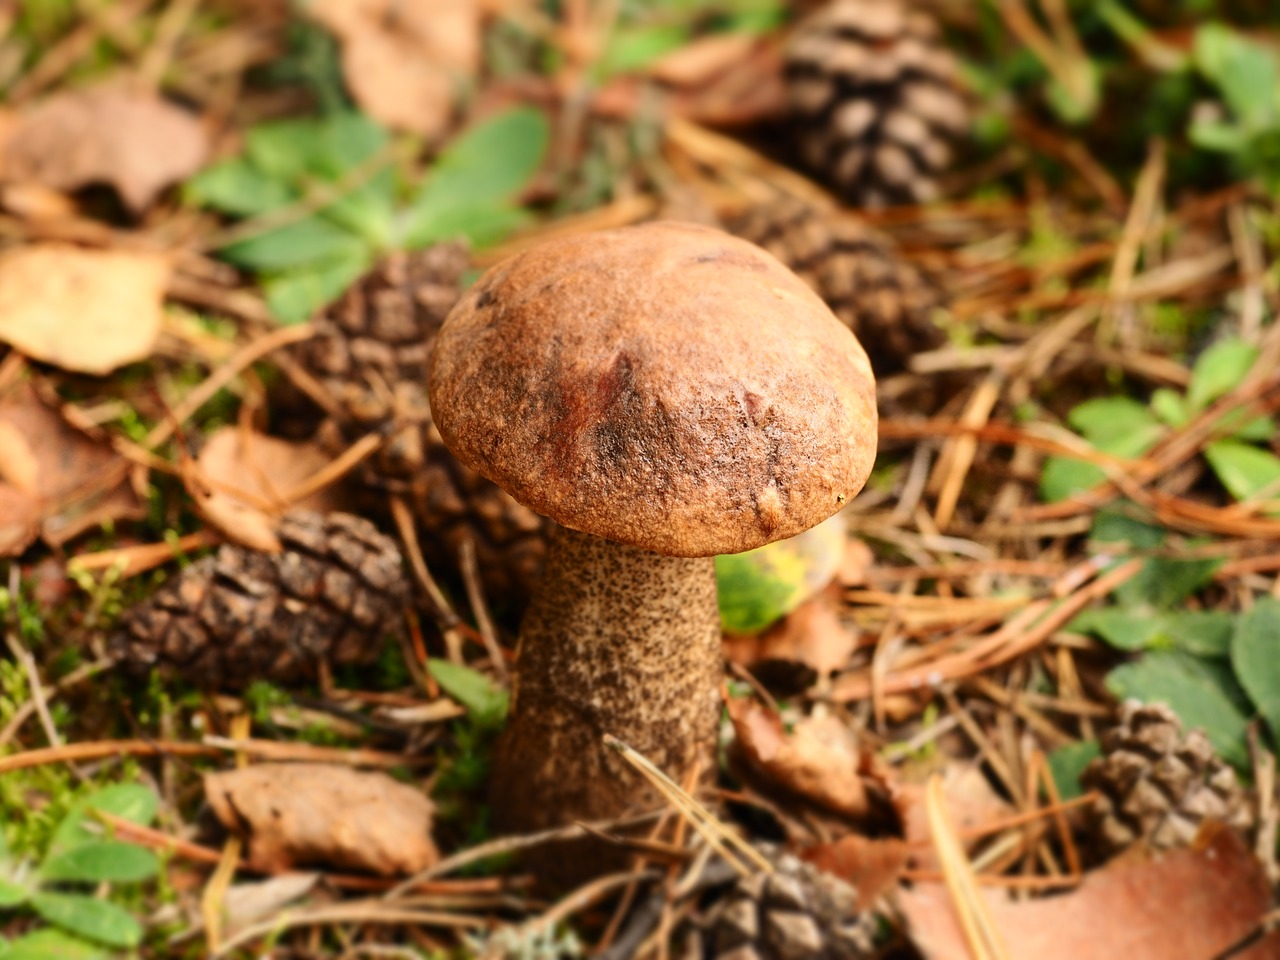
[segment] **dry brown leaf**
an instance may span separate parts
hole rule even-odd
[[[149,92],[135,92],[115,84],[69,91],[53,96],[20,115],[5,136],[0,178],[18,181],[32,181],[60,191],[70,191],[94,183],[110,183],[135,215],[145,211],[161,191],[200,170],[208,154],[208,139],[199,118]]]
[[[172,268],[168,257],[153,253],[89,250],[64,244],[52,243],[15,248],[0,255],[0,339],[31,357],[75,372],[103,375],[120,366],[150,356],[163,320],[163,295]]]
[[[869,906],[895,886],[911,855],[911,845],[905,841],[895,838],[871,838],[854,832],[831,842],[815,845],[800,852],[800,856],[824,871],[839,877],[855,889],[860,905]]]
[[[480,10],[475,0],[312,0],[306,14],[332,32],[341,43],[343,71],[346,83],[354,99],[370,116],[391,127],[433,137],[443,132],[450,118],[458,90],[478,69],[481,49]]]
[[[856,636],[839,618],[837,605],[831,594],[824,592],[806,601],[781,620],[759,635],[738,636],[726,635],[723,644],[727,659],[744,667],[771,661],[791,661],[803,664],[823,676],[845,666],[856,646]]]
[[[867,815],[870,808],[866,787],[863,782],[860,750],[851,730],[837,718],[830,716],[804,718],[788,733],[777,713],[757,703],[742,699],[729,699],[727,708],[735,729],[738,749],[753,768],[778,785],[837,813],[857,818]]]
[[[329,486],[294,503],[288,499],[292,491],[328,464],[330,458],[317,445],[307,442],[292,442],[228,425],[211,435],[189,473],[188,483],[202,515],[231,540],[257,550],[276,552],[282,549],[274,531],[279,515],[294,507],[325,513],[344,509],[346,505],[337,487]]]
[[[85,530],[110,520],[135,519],[145,515],[145,508],[126,480],[126,463],[107,443],[95,440],[71,427],[56,411],[42,402],[29,384],[21,384],[9,390],[0,401],[0,556],[17,556],[39,536],[52,546],[59,546]]]
[[[1270,905],[1270,889],[1262,868],[1235,833],[1225,828],[1212,831],[1203,850],[1177,850],[1152,859],[1123,858],[1087,875],[1079,887],[1070,893],[1015,903],[1002,891],[984,890],[991,916],[1013,960],[1209,960],[1251,933]],[[914,945],[929,960],[969,960],[970,954],[946,888],[941,884],[923,884],[897,894]],[[1233,956],[1239,960],[1277,960],[1280,956],[1279,931]]]
[[[997,794],[977,764],[949,762],[942,770],[943,783],[942,790],[950,822],[962,837],[1010,817],[1017,811]],[[914,849],[913,866],[922,870],[940,869],[927,815],[924,783],[898,781],[893,786],[893,802],[902,823],[904,836]],[[976,839],[961,842],[971,849]]]
[[[206,774],[204,781],[206,796],[215,815],[225,827],[245,836],[249,865],[269,873],[290,869],[294,864],[324,864],[388,875],[415,873],[437,862],[439,854],[431,837],[433,806],[425,794],[382,773],[357,771],[343,765],[300,763],[261,763],[242,769]]]

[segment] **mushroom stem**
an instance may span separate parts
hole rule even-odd
[[[601,740],[606,732],[632,745],[679,783],[696,767],[709,773],[716,741],[722,661],[714,563],[711,558],[673,558],[560,527],[549,548],[542,583],[522,622],[510,719],[495,756],[493,804],[499,827],[514,832],[529,832],[580,820],[611,819],[636,806],[656,802],[657,792]]]

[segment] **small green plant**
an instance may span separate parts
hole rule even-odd
[[[11,855],[4,834],[0,831],[0,915],[14,911],[30,911],[49,925],[7,943],[0,941],[0,957],[4,960],[75,960],[108,956],[108,948],[123,949],[136,947],[142,939],[142,927],[128,911],[110,900],[85,892],[87,886],[135,883],[156,877],[161,863],[151,850],[111,838],[95,827],[94,812],[100,811],[140,824],[148,824],[155,816],[158,800],[153,792],[139,785],[121,784],[102,788],[79,799],[59,823],[44,854],[38,863]]]
[[[388,251],[419,249],[441,241],[465,239],[478,246],[494,242],[530,219],[514,200],[541,164],[550,134],[545,116],[534,109],[517,107],[474,126],[449,145],[422,178],[405,177],[394,161],[395,146],[388,132],[362,113],[346,111],[319,119],[285,120],[260,125],[246,132],[244,153],[207,170],[186,184],[187,199],[235,217],[254,218],[262,230],[233,234],[219,249],[224,258],[259,275],[271,311],[283,322],[301,322],[332,300]]]
[[[1237,339],[1224,339],[1208,349],[1196,361],[1186,395],[1165,388],[1154,392],[1148,405],[1128,397],[1106,397],[1089,400],[1075,407],[1068,415],[1068,422],[1095,450],[1123,458],[1141,457],[1173,430],[1182,427],[1241,382],[1257,360],[1258,348]],[[1257,444],[1271,440],[1276,424],[1266,416],[1247,417],[1238,410],[1225,411],[1215,431],[1216,438],[1206,445],[1204,452],[1207,463],[1229,494],[1241,502],[1280,496],[1280,458]],[[1047,459],[1039,487],[1044,500],[1061,501],[1091,488],[1107,479],[1102,466],[1062,456]]]
[[[1091,536],[1097,549],[1123,549],[1148,554],[1140,571],[1111,594],[1111,604],[1081,612],[1068,626],[1069,630],[1091,635],[1134,658],[1110,671],[1105,683],[1118,698],[1165,703],[1176,712],[1186,727],[1203,729],[1222,758],[1244,770],[1250,765],[1245,732],[1252,717],[1260,714],[1267,724],[1274,742],[1280,742],[1280,657],[1275,656],[1280,642],[1280,602],[1267,597],[1243,614],[1190,607],[1188,601],[1208,585],[1222,562],[1219,558],[1179,558],[1160,553],[1165,531],[1117,512],[1100,513]]]
[[[1280,59],[1274,50],[1221,24],[1211,23],[1200,27],[1196,33],[1193,56],[1196,68],[1216,88],[1229,115],[1194,118],[1188,130],[1190,141],[1203,149],[1229,155],[1238,174],[1246,178],[1257,177],[1271,193],[1280,192]]]

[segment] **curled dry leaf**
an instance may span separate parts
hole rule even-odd
[[[31,357],[72,371],[100,375],[151,355],[163,318],[163,295],[172,269],[168,258],[156,253],[88,250],[64,244],[50,243],[16,248],[0,254],[0,339]]]
[[[1087,875],[1079,887],[1069,893],[1016,903],[1000,890],[984,889],[989,912],[1012,960],[1161,960],[1216,957],[1254,931],[1270,905],[1270,889],[1261,865],[1232,830],[1224,828],[1209,831],[1202,848],[1177,850],[1152,858],[1120,858]],[[929,960],[966,960],[971,955],[944,884],[923,884],[898,893],[898,903],[916,948]],[[1273,960],[1280,957],[1280,932],[1274,932],[1232,956],[1241,960]]]
[[[791,661],[803,664],[820,675],[826,675],[846,665],[857,644],[855,633],[839,619],[837,603],[829,592],[824,592],[808,600],[761,634],[742,636],[725,635],[724,648],[728,660],[745,667],[773,661]]]
[[[204,164],[209,152],[208,139],[199,118],[153,94],[110,85],[69,91],[53,96],[17,117],[6,134],[0,158],[0,179],[34,182],[62,191],[70,191],[94,183],[111,184],[135,215],[146,210],[163,189],[192,175]]]
[[[441,134],[449,121],[458,88],[477,71],[480,57],[480,9],[475,0],[313,0],[306,13],[334,34],[341,42],[343,73],[350,93],[367,114],[389,126],[431,137]]]
[[[42,402],[29,384],[19,384],[0,398],[0,556],[17,556],[39,535],[52,546],[59,546],[85,530],[109,520],[135,519],[146,515],[144,506],[127,481],[127,464],[107,443],[93,439],[70,426],[56,411]]]
[[[281,872],[297,864],[324,864],[385,875],[410,874],[429,867],[439,859],[432,835],[433,804],[421,792],[382,773],[356,771],[346,766],[304,763],[265,763],[204,776],[205,794],[216,817],[228,829],[244,835],[248,851],[247,861],[255,868],[268,872]]]
[[[328,464],[330,457],[317,445],[307,442],[292,442],[232,426],[219,429],[208,439],[195,463],[188,466],[188,483],[202,516],[234,542],[266,552],[277,552],[282,548],[274,530],[280,514],[295,507],[325,513],[342,510],[346,506],[336,487],[331,485],[294,502],[290,498],[296,488]]]
[[[855,737],[846,725],[833,716],[804,718],[789,733],[776,712],[749,700],[731,698],[726,705],[737,735],[737,748],[752,768],[768,780],[829,810],[854,818],[865,817],[870,811],[870,802],[863,776],[865,765]]]

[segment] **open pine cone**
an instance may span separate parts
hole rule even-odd
[[[354,285],[316,323],[317,335],[296,347],[295,358],[318,380],[334,412],[320,425],[319,441],[336,455],[368,433],[379,432],[388,437],[382,448],[359,468],[354,480],[364,489],[366,512],[385,516],[390,494],[405,495],[423,532],[422,546],[428,560],[443,570],[456,569],[461,545],[468,538],[474,542],[479,569],[491,601],[520,603],[540,570],[546,521],[512,499],[499,488],[461,465],[447,450],[433,424],[427,397],[427,363],[437,330],[460,295],[462,276],[468,265],[466,248],[458,244],[442,244],[417,253],[394,253]]]
[[[852,330],[867,351],[877,374],[900,371],[915,353],[939,347],[946,338],[931,316],[942,300],[940,287],[917,267],[897,254],[892,239],[846,216],[826,212],[796,198],[784,197],[753,207],[727,225],[730,231],[768,250],[805,280]]]
[[[706,940],[708,960],[859,960],[873,955],[876,924],[872,913],[857,911],[856,894],[847,884],[788,853],[774,853],[774,874],[758,873],[738,881],[712,909]]]
[[[362,518],[338,513],[323,515],[308,511],[296,511],[284,517],[277,532],[285,550],[273,555],[234,545],[223,545],[215,555],[196,560],[150,598],[126,612],[110,646],[126,668],[139,673],[156,666],[206,688],[242,689],[255,679],[291,684],[315,680],[323,666],[366,664],[376,660],[387,640],[404,630],[404,610],[410,591],[396,543]]]
[[[952,160],[952,141],[968,128],[968,108],[960,90],[955,61],[941,43],[938,25],[926,12],[910,9],[905,0],[835,0],[798,24],[785,52],[785,74],[798,145],[803,161],[853,205],[869,207],[926,202],[939,196],[937,177]]]
[[[1082,786],[1101,794],[1088,813],[1095,837],[1105,856],[1117,853],[1140,841],[1156,850],[1190,845],[1205,821],[1216,821],[1244,831],[1253,829],[1254,807],[1231,767],[1218,758],[1207,738],[1198,729],[1184,734],[1177,716],[1164,705],[1129,702],[1123,705],[1120,724],[1102,738],[1103,756],[1092,762],[1081,777]]]

